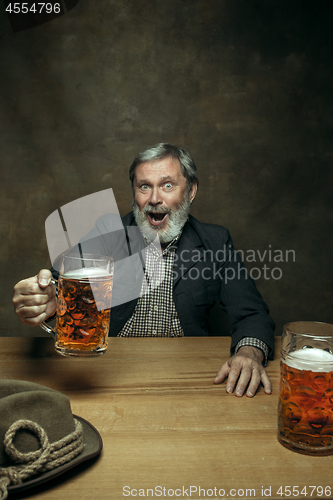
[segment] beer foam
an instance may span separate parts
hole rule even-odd
[[[105,269],[97,268],[83,268],[79,269],[73,270],[67,272],[62,275],[63,278],[68,279],[87,279],[95,277],[99,277],[112,276],[112,274],[106,270]]]
[[[300,349],[293,352],[289,353],[287,357],[283,362],[290,367],[302,370],[307,370],[315,372],[329,372],[333,371],[333,354],[324,350],[316,348],[303,348],[305,349]]]

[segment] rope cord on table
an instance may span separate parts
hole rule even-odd
[[[9,485],[19,485],[25,480],[39,473],[45,472],[56,468],[70,461],[83,451],[84,446],[83,437],[83,429],[81,423],[74,418],[75,430],[67,436],[54,443],[50,444],[46,432],[41,426],[34,422],[29,420],[18,420],[10,426],[5,435],[4,442],[5,451],[10,458],[16,463],[25,465],[12,466],[5,468],[0,468],[0,499],[5,500],[9,494],[7,489]],[[41,447],[36,451],[26,453],[22,453],[14,447],[13,440],[17,432],[22,429],[26,429],[32,432],[38,437]]]

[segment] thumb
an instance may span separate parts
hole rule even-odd
[[[40,270],[37,276],[37,280],[38,284],[42,289],[47,287],[51,282],[52,275],[50,271],[46,269],[41,269],[43,270]]]
[[[221,368],[218,372],[214,380],[214,383],[217,384],[222,383],[228,376],[230,371],[230,367],[228,362],[225,362]]]

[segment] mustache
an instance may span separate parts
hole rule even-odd
[[[148,206],[144,207],[142,211],[145,215],[150,212],[159,213],[171,214],[171,209],[168,207],[155,207],[151,205],[146,205]]]

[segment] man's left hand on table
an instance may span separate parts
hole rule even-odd
[[[253,397],[255,394],[261,382],[267,395],[272,392],[271,382],[262,363],[264,356],[261,350],[255,347],[249,346],[244,346],[239,349],[237,353],[230,357],[223,365],[217,374],[214,383],[217,384],[222,383],[226,378],[226,391],[229,393],[235,392],[235,395],[240,397],[244,394],[249,397]]]

